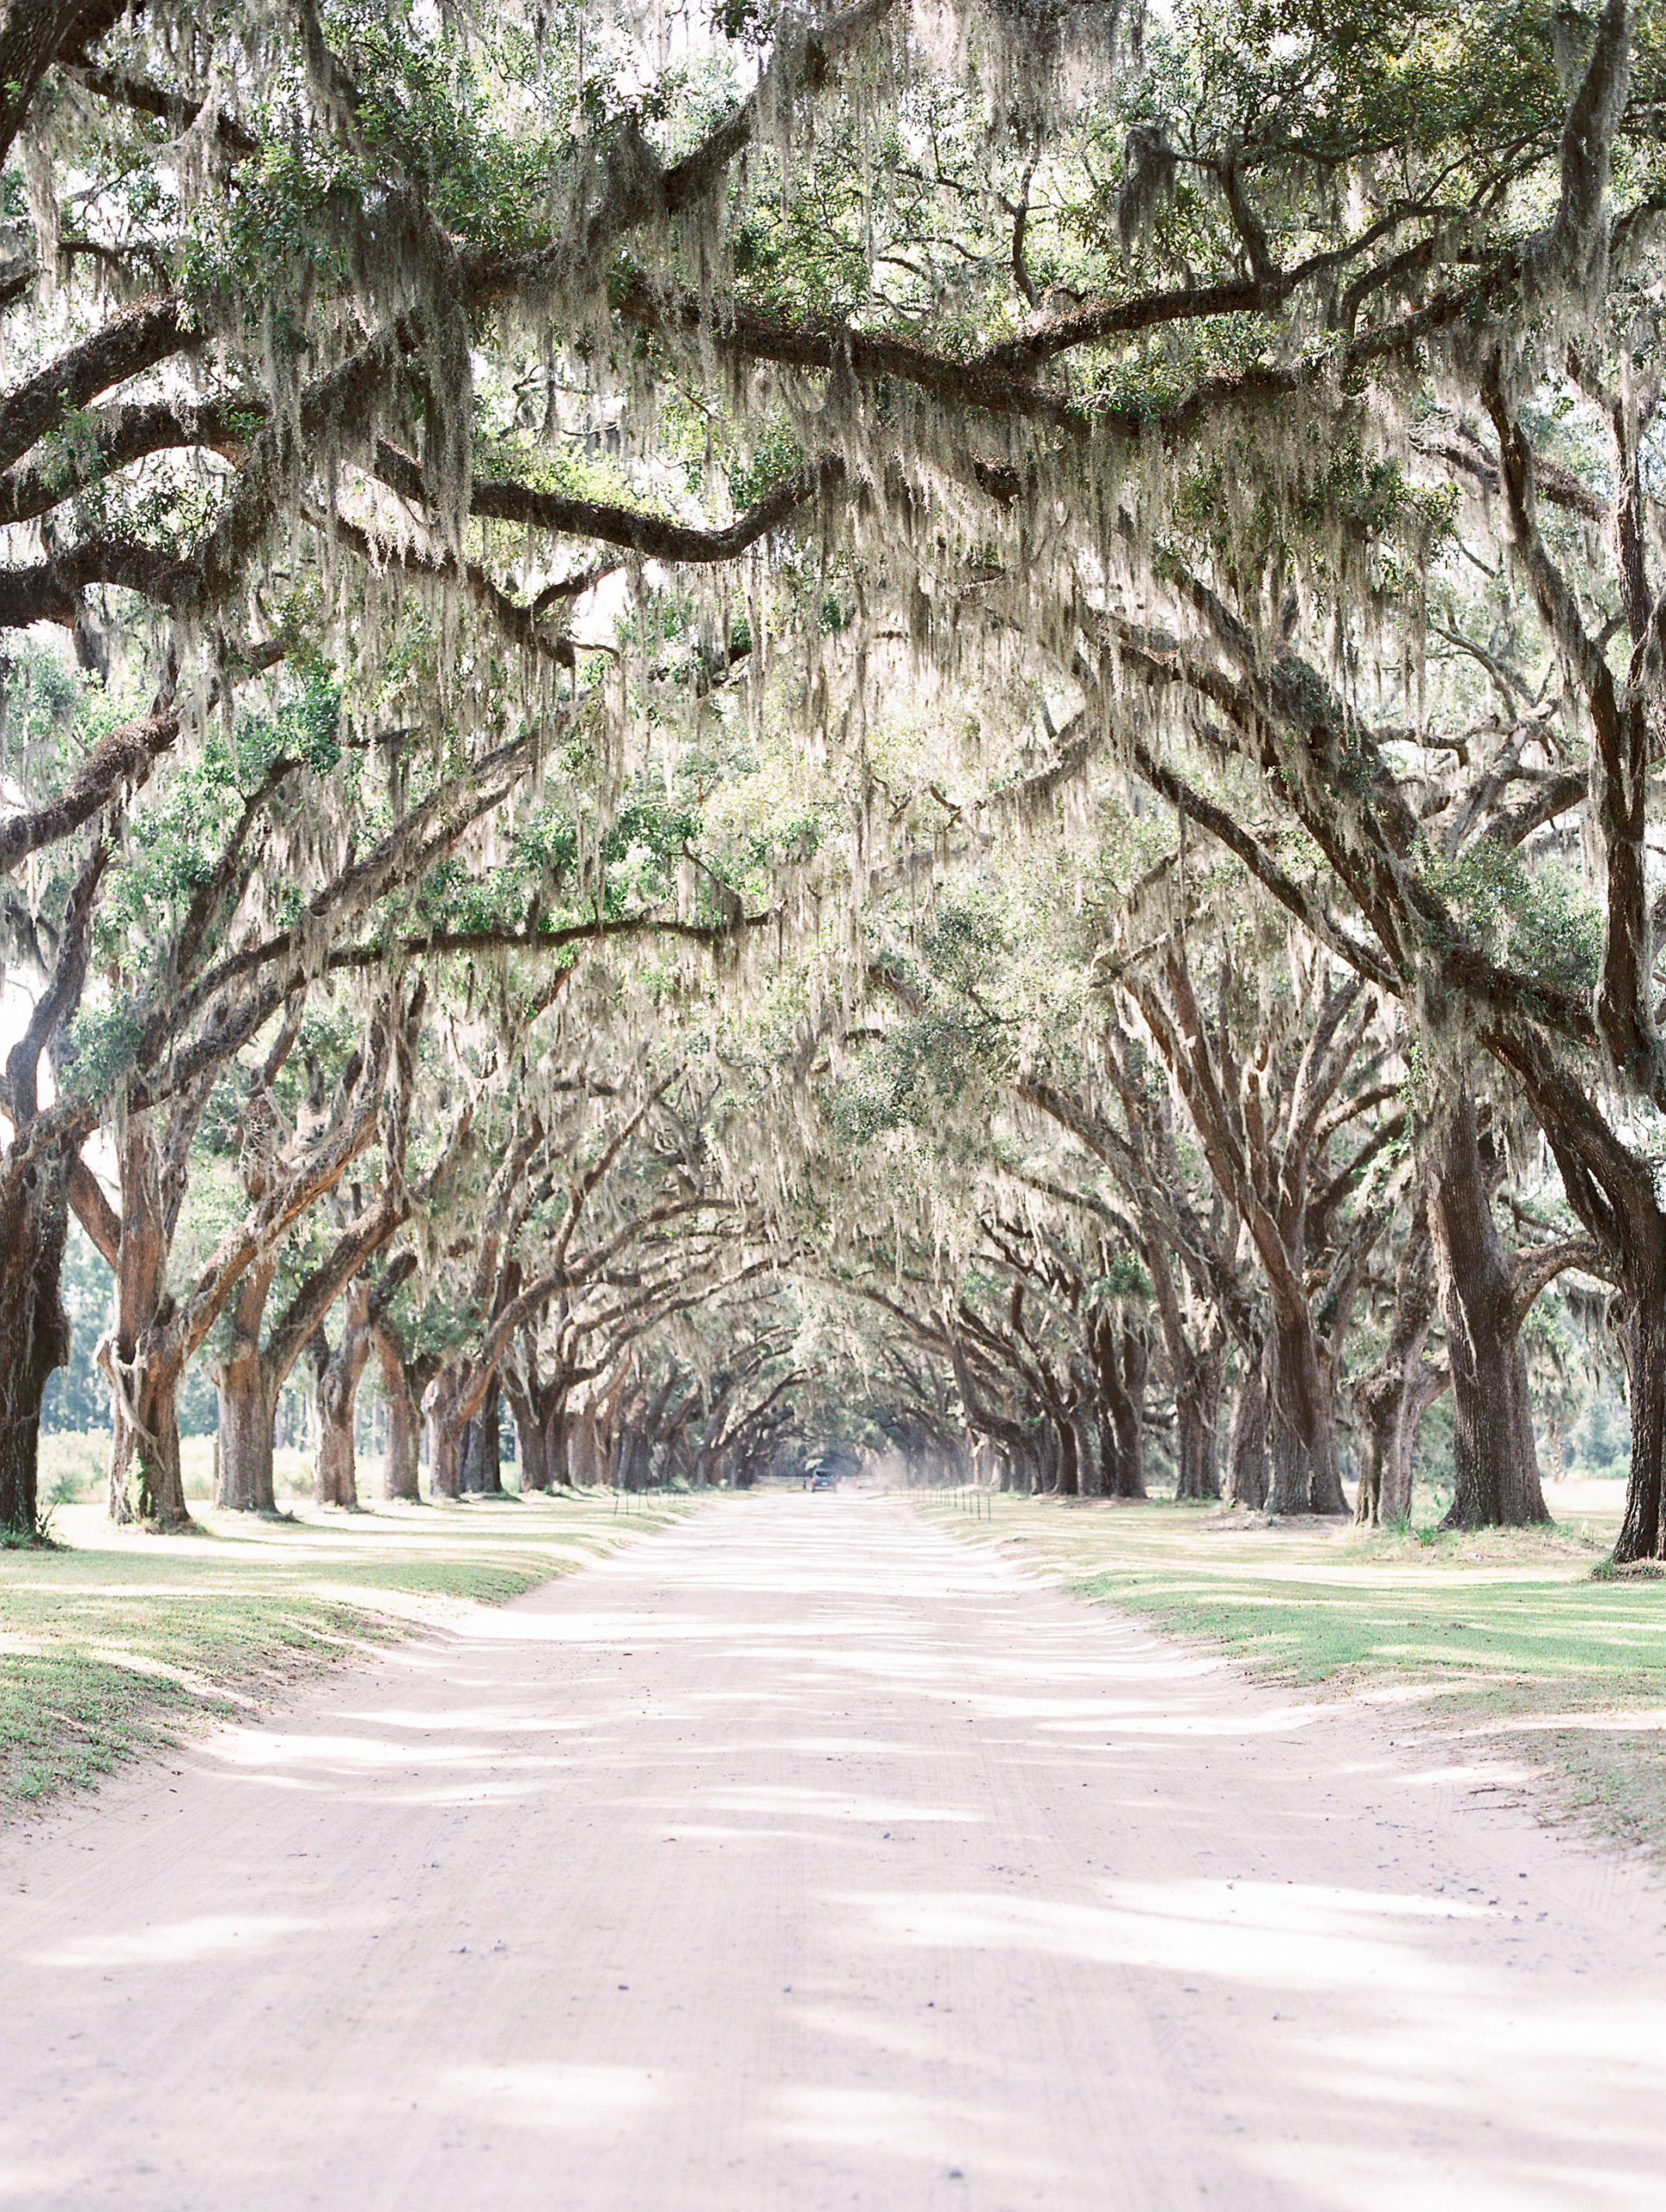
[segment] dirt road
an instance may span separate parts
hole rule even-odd
[[[347,1670],[275,1719],[229,1729],[51,1820],[0,1837],[0,2208],[122,2206],[124,2212],[832,2212],[1157,2211],[1193,2206],[1314,2212],[1653,2212],[1666,2202],[1666,1918],[1660,1890],[1613,1855],[1581,1847],[1358,1713],[1316,1713],[1113,1617],[1037,1589],[887,1501],[800,1495],[733,1501],[470,1625]]]

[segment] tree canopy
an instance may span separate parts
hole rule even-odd
[[[1407,1513],[1422,1417],[1449,1392],[1456,1522],[1542,1518],[1536,1433],[1570,1363],[1623,1369],[1632,1431],[1622,1559],[1666,1556],[1666,1282],[1658,805],[1666,719],[1659,375],[1666,174],[1666,19],[1656,6],[1107,5],[1107,0],[858,0],[849,7],[173,7],[13,0],[0,32],[3,761],[0,761],[0,927],[25,997],[0,1084],[0,1522],[32,1529],[41,1392],[69,1350],[60,1281],[72,1215],[111,1270],[111,1512],[181,1519],[178,1393],[205,1362],[219,1389],[221,1502],[270,1509],[277,1394],[302,1376],[317,1407],[320,1497],[352,1503],[354,1394],[372,1371],[387,1404],[390,1494],[415,1495],[422,1425],[435,1493],[496,1484],[499,1403],[514,1419],[525,1482],[741,1479],[836,1446],[893,1452],[917,1471],[1138,1497],[1150,1481],[1282,1512]]]

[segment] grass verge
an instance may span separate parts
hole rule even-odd
[[[1397,1717],[1444,1739],[1453,1758],[1542,1777],[1560,1804],[1604,1832],[1666,1855],[1666,1582],[1600,1572],[1618,1526],[1619,1484],[1587,1483],[1550,1493],[1555,1529],[1445,1535],[1426,1528],[1396,1535],[1316,1522],[1289,1525],[1198,1505],[986,1499],[978,1516],[919,1493],[926,1516],[970,1542],[989,1545],[1044,1579],[1219,1649],[1264,1675],[1295,1688],[1396,1703]]]
[[[635,1499],[619,1515],[610,1496],[478,1501],[449,1507],[388,1505],[353,1516],[297,1509],[294,1518],[273,1522],[206,1511],[196,1532],[165,1537],[111,1529],[96,1506],[60,1505],[53,1515],[54,1548],[0,1552],[0,1815],[38,1804],[67,1786],[92,1784],[121,1762],[277,1693],[316,1670],[421,1626],[457,1621],[471,1605],[499,1604],[682,1516],[690,1501]]]

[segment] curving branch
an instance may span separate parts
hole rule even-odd
[[[176,355],[200,346],[203,335],[179,301],[166,299],[142,305],[113,320],[0,398],[0,469],[9,469],[29,448],[62,425],[67,417],[108,390]]]

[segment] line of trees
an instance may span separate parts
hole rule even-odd
[[[1661,25],[1630,3],[1380,10],[967,6],[955,38],[900,0],[640,22],[594,9],[281,9],[265,25],[16,0],[0,32],[1,531],[0,927],[23,995],[0,1077],[0,1523],[35,1527],[41,1394],[68,1349],[60,1283],[72,1216],[111,1270],[111,1512],[164,1525],[183,1516],[178,1394],[206,1362],[219,1391],[221,1503],[270,1510],[276,1406],[297,1376],[316,1401],[320,1497],[351,1503],[355,1396],[372,1362],[389,1410],[388,1483],[448,1497],[491,1483],[506,1400],[528,1482],[752,1473],[825,1433],[1070,1493],[1142,1494],[1154,1438],[1180,1494],[1326,1515],[1402,1517],[1430,1406],[1449,1404],[1457,1525],[1541,1518],[1533,1395],[1579,1351],[1624,1368],[1631,1439],[1622,1560],[1666,1555],[1666,1217],[1654,1180],[1666,1085],[1656,942],[1666,892],[1652,829],[1666,730],[1658,325],[1666,196]]]

